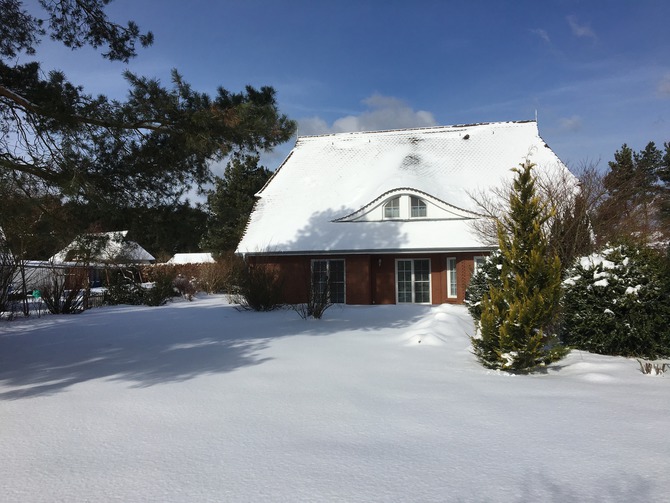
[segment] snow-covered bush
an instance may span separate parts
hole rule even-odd
[[[466,296],[465,303],[471,316],[477,325],[481,318],[481,301],[485,293],[489,292],[492,286],[502,288],[502,282],[500,277],[502,266],[502,256],[499,250],[491,253],[486,259],[484,263],[472,276],[466,291]]]
[[[670,355],[670,283],[666,258],[655,250],[632,244],[607,247],[599,253],[578,259],[568,272],[564,281],[563,316],[562,338],[564,343],[580,349],[603,354],[653,358]]]

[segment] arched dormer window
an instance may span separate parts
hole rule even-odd
[[[427,206],[424,201],[417,197],[411,197],[411,218],[419,218],[427,216]]]
[[[388,201],[384,206],[384,219],[395,219],[400,218],[400,197],[398,196]]]

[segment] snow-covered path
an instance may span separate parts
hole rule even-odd
[[[483,370],[469,352],[470,318],[461,306],[387,306],[330,308],[322,321],[303,321],[292,310],[267,313],[238,312],[221,297],[213,296],[157,308],[121,307],[95,309],[78,316],[52,316],[0,324],[0,500],[11,502],[60,501],[144,501],[153,502],[210,501],[666,501],[670,492],[670,377],[643,376],[635,361],[576,352],[541,375],[511,376]]]

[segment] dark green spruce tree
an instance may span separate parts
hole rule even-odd
[[[561,265],[558,256],[550,250],[544,227],[550,217],[551,212],[536,193],[534,176],[532,172],[533,164],[527,161],[514,170],[516,174],[509,200],[509,213],[498,222],[498,239],[502,260],[500,285],[492,284],[482,299],[480,320],[478,326],[479,336],[471,339],[475,354],[481,363],[488,368],[516,371],[528,371],[562,357],[564,353],[561,347],[554,345],[555,337],[553,332],[558,310],[561,290]]]
[[[259,157],[255,155],[239,155],[233,157],[226,167],[223,177],[217,177],[215,181],[215,188],[208,196],[209,217],[207,224],[207,232],[201,248],[220,254],[224,252],[234,251],[242,237],[255,202],[254,195],[261,190],[272,174],[267,168],[258,165]]]

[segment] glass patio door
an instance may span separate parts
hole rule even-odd
[[[396,262],[396,281],[397,303],[430,303],[430,259],[398,259]]]

